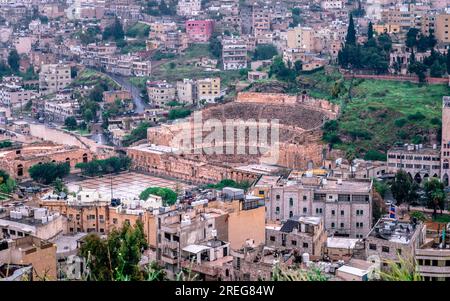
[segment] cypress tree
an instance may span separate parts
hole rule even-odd
[[[353,18],[351,13],[350,16],[348,28],[346,38],[346,45],[355,45],[356,43],[356,33]]]
[[[374,34],[373,29],[373,27],[372,22],[369,22],[368,27],[368,32],[367,34],[368,40],[372,39]]]

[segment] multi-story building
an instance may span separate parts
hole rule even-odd
[[[426,281],[430,280],[447,281],[450,279],[450,242],[448,232],[450,229],[448,226],[440,231],[434,232],[431,236],[433,237],[427,237],[427,241],[417,249],[415,251],[415,259],[417,263],[417,270]]]
[[[371,180],[365,179],[338,179],[315,177],[303,177],[296,179],[280,179],[276,184],[271,186],[268,196],[266,217],[268,221],[285,221],[294,216],[315,216],[322,217],[324,221],[325,227],[329,235],[343,236],[361,238],[365,236],[371,230],[372,210],[372,184]]]
[[[450,96],[444,96],[442,106],[442,129],[441,152],[441,178],[445,186],[449,186],[450,166],[450,107]]]
[[[299,26],[299,27],[292,28],[287,31],[287,47],[297,49],[299,48],[309,52],[314,51],[315,47],[314,29],[310,27],[303,27]]]
[[[177,84],[177,97],[179,102],[189,104],[193,104],[196,99],[196,90],[195,81],[191,79],[183,79],[182,81],[178,81]]]
[[[340,0],[322,0],[320,3],[321,7],[326,10],[337,9],[342,9],[344,6],[344,1]]]
[[[385,218],[381,218],[376,224],[365,239],[367,260],[381,263],[381,269],[387,269],[389,262],[398,262],[400,257],[412,259],[415,255],[416,250],[425,242],[426,226],[421,223],[413,221],[411,223]]]
[[[3,264],[7,264],[7,268],[12,270],[14,265],[31,265],[32,267],[31,279],[28,279],[29,281],[34,280],[57,280],[57,270],[56,245],[52,243],[30,235],[26,235],[28,236],[15,239],[6,244],[6,248],[0,248],[0,266]]]
[[[23,87],[12,84],[5,84],[0,86],[0,105],[11,108],[21,108],[27,104],[27,102],[31,100],[32,95],[32,91],[21,88]]]
[[[230,39],[223,39],[222,43],[223,47],[222,52],[223,70],[237,70],[247,68],[247,46],[246,42],[240,39],[233,37]]]
[[[201,0],[179,0],[177,6],[177,15],[182,16],[194,16],[198,15],[201,11]]]
[[[327,237],[324,227],[323,220],[321,217],[311,217],[305,216],[301,217],[295,216],[290,218],[282,225],[266,225],[266,246],[278,249],[291,249],[299,251],[300,254],[306,253],[318,259],[322,258],[324,247]]]
[[[79,106],[78,101],[74,100],[67,101],[46,101],[44,105],[44,113],[46,117],[50,120],[60,122],[64,122],[66,118],[78,115],[80,107]]]
[[[218,98],[219,98],[221,94],[220,91],[220,86],[221,88],[220,82],[221,82],[219,77],[215,77],[217,78],[210,78],[200,79],[196,81],[196,89],[197,101],[200,102],[204,101],[207,102],[213,102]]]
[[[440,14],[436,16],[435,21],[435,27],[434,25],[436,39],[440,42],[447,44],[449,44],[450,42],[450,13],[445,13],[447,14]]]
[[[49,94],[57,92],[65,89],[72,81],[71,76],[71,71],[69,65],[61,64],[50,64],[46,65],[42,65],[39,75],[39,89],[41,93],[45,94]]]
[[[190,43],[203,43],[208,42],[214,30],[214,21],[212,20],[189,20],[185,22],[186,33]]]
[[[440,152],[436,145],[432,147],[424,147],[421,145],[413,145],[409,144],[402,147],[396,147],[388,150],[387,155],[388,173],[395,173],[400,170],[404,170],[406,172],[415,180],[419,183],[431,177],[440,177]]]
[[[149,101],[158,106],[166,106],[170,102],[176,100],[176,91],[175,87],[171,84],[164,81],[157,82],[147,82],[147,90]]]
[[[256,39],[256,43],[263,44],[271,43],[272,39],[271,28],[271,23],[270,10],[268,6],[261,6],[257,3],[253,5],[252,21],[253,35]]]
[[[14,239],[29,236],[34,236],[40,239],[47,240],[55,239],[64,232],[64,228],[65,219],[57,212],[51,212],[44,208],[34,208],[27,206],[19,206],[21,207],[8,208],[8,210],[3,210],[0,216],[0,227],[3,238]]]

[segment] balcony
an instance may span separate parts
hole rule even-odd
[[[177,250],[179,247],[179,243],[175,241],[173,241],[163,240],[161,243],[161,247],[166,247],[173,250]]]
[[[177,256],[173,256],[166,254],[162,253],[164,254],[161,254],[161,260],[165,263],[166,263],[174,265],[178,263],[178,258]]]

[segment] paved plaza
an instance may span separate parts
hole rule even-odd
[[[132,172],[129,173],[124,173],[112,176],[113,197],[118,198],[125,198],[132,199],[139,196],[138,195],[146,188],[155,186],[168,188],[175,190],[178,183],[180,189],[189,189],[195,187],[178,181],[161,178],[149,175]],[[78,191],[80,187],[88,189],[97,189],[101,194],[106,196],[111,194],[111,178],[108,174],[103,177],[94,178],[78,181],[72,181],[67,184],[69,191],[74,192]]]

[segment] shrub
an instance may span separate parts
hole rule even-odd
[[[396,127],[403,127],[407,122],[408,121],[404,118],[402,118],[395,120],[394,123]]]
[[[365,155],[364,158],[364,160],[383,161],[386,161],[386,154],[375,150],[368,150]]]
[[[143,200],[147,200],[150,196],[151,195],[156,195],[162,197],[164,207],[165,206],[170,206],[176,203],[177,197],[177,193],[172,190],[168,188],[154,187],[149,187],[140,193],[139,198]]]
[[[412,121],[417,121],[424,120],[426,118],[425,115],[424,115],[420,112],[415,112],[417,113],[408,115],[408,119]]]

